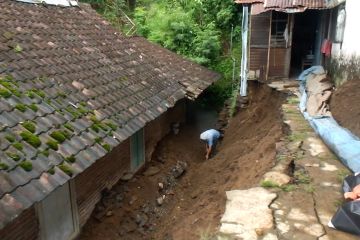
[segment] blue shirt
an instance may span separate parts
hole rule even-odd
[[[202,133],[201,132],[200,138],[201,140],[205,140],[209,146],[210,147],[214,145],[217,141],[220,136],[220,134],[217,130],[213,129],[211,129],[206,131]]]

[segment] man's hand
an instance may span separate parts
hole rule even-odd
[[[205,156],[206,160],[210,159],[209,158],[209,155],[207,153]]]
[[[344,198],[347,200],[356,200],[358,198],[357,194],[356,194],[353,192],[347,192],[345,193],[344,194]]]

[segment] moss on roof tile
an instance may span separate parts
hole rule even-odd
[[[41,139],[40,141],[39,137],[28,131],[24,131],[20,133],[20,135],[24,141],[25,141],[35,148],[39,147],[40,145],[41,147]]]
[[[33,167],[32,164],[32,162],[27,160],[20,162],[18,165],[24,169],[26,171],[31,171]]]

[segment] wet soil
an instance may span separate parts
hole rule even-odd
[[[205,161],[205,147],[199,140],[199,132],[193,125],[186,125],[182,126],[178,135],[170,134],[160,142],[152,161],[146,165],[146,169],[150,166],[158,168],[159,172],[152,176],[145,176],[141,172],[128,182],[121,182],[110,191],[105,198],[107,206],[107,216],[96,218],[96,211],[83,229],[80,238],[84,240],[107,239],[164,239],[185,240],[198,239],[202,236],[216,232],[225,207],[225,191],[236,189],[245,189],[257,185],[262,175],[274,165],[275,157],[275,144],[282,136],[281,104],[285,98],[277,92],[259,83],[250,84],[249,104],[248,108],[240,110],[231,120],[225,132],[224,138],[218,145],[216,154],[209,160]],[[176,165],[177,161],[187,162],[187,170],[181,177],[175,178],[171,170]],[[159,183],[165,187],[159,191]],[[160,196],[161,200],[160,204],[156,201]]]
[[[356,135],[360,137],[360,93],[359,95],[360,89],[360,79],[356,79],[347,82],[338,88],[334,93],[331,100],[331,111],[334,117],[341,126],[347,128],[351,131]]]

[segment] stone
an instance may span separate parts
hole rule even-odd
[[[117,202],[122,202],[124,198],[125,197],[121,194],[117,194],[115,198]]]
[[[184,174],[187,168],[187,163],[182,161],[177,161],[177,162],[176,166],[172,168],[171,172],[174,177],[174,178],[178,178]]]
[[[132,205],[138,198],[136,196],[132,196],[129,202],[129,205]]]
[[[255,230],[260,228],[262,233],[273,228],[273,218],[271,209],[269,207],[270,203],[276,198],[276,194],[260,187],[244,190],[235,190],[226,192],[227,200],[225,212],[221,220],[220,232],[232,235],[242,239],[254,240],[258,239],[258,232]]]
[[[137,223],[139,227],[143,227],[148,221],[149,219],[147,215],[145,214],[137,214],[135,218],[135,222]]]
[[[270,171],[265,174],[263,178],[264,181],[270,181],[277,184],[277,185],[282,186],[288,184],[290,182],[291,178],[287,175],[283,173],[275,171]]]
[[[125,173],[120,179],[123,181],[129,181],[133,176],[133,174],[131,173]]]
[[[160,169],[159,168],[154,166],[150,166],[143,174],[145,176],[153,176],[160,172]]]
[[[158,186],[160,191],[164,189],[164,184],[160,182],[159,184],[158,182]]]
[[[106,212],[106,217],[108,217],[113,216],[113,212],[110,210]]]
[[[164,201],[164,197],[158,197],[156,200],[157,205],[160,206],[162,205]]]

